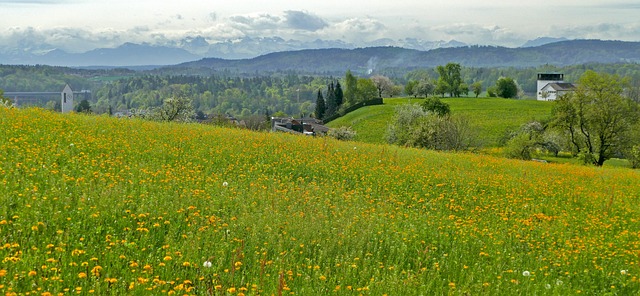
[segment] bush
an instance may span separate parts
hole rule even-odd
[[[423,109],[423,110],[431,112],[439,116],[444,116],[449,114],[450,113],[450,109],[449,104],[445,103],[441,101],[437,98],[432,97],[425,99],[425,100],[421,105]]]
[[[387,141],[390,143],[407,146],[439,150],[451,150],[455,151],[472,150],[478,146],[476,132],[465,118],[461,118],[448,116],[437,116],[427,112],[417,105],[403,105],[398,107],[394,122],[388,127],[387,136]]]
[[[340,140],[349,141],[354,139],[356,135],[356,132],[354,131],[349,127],[343,127],[345,126],[333,129],[328,130],[328,136]]]
[[[628,158],[628,159],[630,162],[632,168],[637,169],[635,168],[640,168],[640,145],[635,145],[637,146],[633,146],[633,147]]]
[[[526,160],[531,160],[532,158],[531,154],[534,149],[534,142],[530,139],[528,134],[523,133],[519,133],[510,139],[507,143],[504,152],[506,157],[510,158]]]

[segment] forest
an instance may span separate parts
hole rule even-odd
[[[16,66],[0,65],[0,87],[4,92],[59,91],[68,83],[75,91],[88,90],[92,93],[88,99],[93,113],[104,113],[157,107],[166,99],[172,97],[187,97],[191,99],[196,112],[203,114],[226,114],[238,117],[279,113],[294,116],[313,114],[318,91],[323,91],[326,97],[327,86],[334,81],[344,84],[345,76],[337,77],[290,71],[278,71],[267,74],[241,75],[225,71],[214,72],[206,75],[195,75],[177,74],[175,68],[167,68],[148,71],[136,71],[124,69],[80,69],[37,65],[33,66]],[[631,89],[637,89],[640,84],[640,64],[627,63],[625,64],[589,64],[559,67],[550,65],[528,68],[517,68],[513,67],[495,68],[461,67],[460,72],[462,81],[468,85],[479,83],[485,91],[496,83],[500,77],[508,77],[516,81],[522,92],[521,99],[531,98],[535,92],[537,72],[555,72],[564,73],[566,82],[574,82],[587,70],[618,75],[627,78]],[[426,79],[437,80],[439,75],[435,68],[407,69],[382,68],[358,78],[358,83],[371,87],[370,79],[375,76],[388,77],[395,86],[394,91],[384,92],[384,96],[402,96],[403,85],[412,80]],[[371,100],[372,92],[364,92],[358,100]],[[55,108],[55,102],[40,105],[40,107]],[[473,96],[473,93],[464,93],[460,96]]]

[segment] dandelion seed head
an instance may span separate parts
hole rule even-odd
[[[207,268],[211,268],[212,267],[212,263],[209,261],[205,261],[203,264],[203,266]]]
[[[522,274],[523,276],[527,277],[531,275],[529,271],[523,271]]]
[[[226,182],[223,182],[222,186],[223,184],[223,187],[227,187],[228,186],[228,182],[224,181]]]
[[[627,275],[628,274],[628,270],[622,270],[620,271],[621,275]]]

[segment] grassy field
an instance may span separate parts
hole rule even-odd
[[[74,294],[131,295],[193,294],[204,295],[444,295],[575,295],[634,295],[640,293],[640,174],[633,170],[524,162],[470,154],[455,154],[282,134],[262,133],[192,124],[168,124],[72,114],[65,115],[39,110],[0,110],[0,259],[0,293],[28,295]]]
[[[532,100],[513,100],[497,98],[446,98],[441,100],[450,105],[452,114],[465,116],[470,120],[471,124],[478,127],[481,140],[485,147],[495,147],[507,129],[516,129],[521,125],[532,120],[541,120],[550,116],[552,103]],[[384,99],[385,105],[364,107],[328,123],[329,127],[351,126],[357,133],[356,140],[371,143],[385,143],[385,134],[389,123],[393,118],[396,106],[400,104],[413,103],[421,103],[424,99],[392,98]]]

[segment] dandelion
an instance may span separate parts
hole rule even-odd
[[[203,266],[207,268],[211,268],[212,267],[212,263],[209,261],[205,261],[203,264]]]
[[[551,285],[550,284],[546,284],[545,287],[547,289],[551,289]]]
[[[223,187],[227,187],[228,186],[228,182],[224,181],[226,182],[223,182],[222,186],[223,184]]]
[[[529,271],[523,271],[522,274],[523,276],[528,277],[531,275]]]
[[[621,275],[627,275],[628,274],[628,270],[622,270],[620,271]]]
[[[32,270],[32,272],[31,270],[28,274],[28,276],[34,276],[38,273],[37,272]]]
[[[557,280],[556,281],[556,285],[559,286],[563,284],[563,281],[559,279]]]

